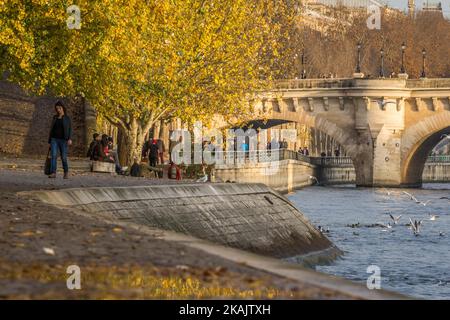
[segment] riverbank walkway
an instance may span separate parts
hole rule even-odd
[[[156,183],[169,183],[163,180],[136,179],[131,177],[103,175],[88,173],[76,174],[68,180],[47,178],[38,168],[38,160],[35,166],[30,166],[28,160],[16,160],[16,169],[0,169],[0,272],[0,299],[146,299],[150,298],[169,299],[190,298],[194,299],[211,298],[354,299],[371,299],[398,298],[402,296],[381,291],[371,292],[360,285],[307,270],[283,261],[264,257],[162,230],[115,223],[97,218],[77,214],[71,211],[19,196],[17,192],[34,190],[108,186],[152,185]],[[82,273],[82,290],[68,290],[66,282],[68,276],[67,267],[71,265],[79,266]],[[29,169],[21,169],[25,165]]]

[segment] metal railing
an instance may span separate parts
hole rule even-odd
[[[311,163],[313,164],[325,166],[338,165],[353,165],[353,160],[349,157],[312,157],[311,159]]]
[[[212,151],[209,157],[205,157],[203,152],[197,153],[193,153],[191,159],[191,163],[201,164],[203,162],[212,164],[238,165],[254,163],[264,163],[287,160],[295,160],[322,166],[345,165],[353,165],[353,161],[351,157],[335,157],[314,157],[306,156],[296,151],[287,149],[275,149],[273,150],[263,150],[241,151]],[[450,163],[450,155],[437,155],[428,157],[427,163]]]
[[[205,152],[193,153],[191,160],[191,163],[203,162],[211,164],[240,165],[250,163],[264,163],[287,160],[294,160],[306,162],[310,163],[310,157],[301,154],[295,151],[286,149],[276,149],[272,150],[263,150],[241,151],[211,151],[209,156],[205,156]]]
[[[432,156],[429,156],[427,162],[428,163],[450,163],[450,155],[436,155]]]
[[[391,85],[393,80],[400,80],[397,78],[388,78],[384,79],[380,78],[366,79],[340,78],[329,78],[325,79],[296,79],[278,80],[274,82],[274,90],[285,90],[308,89],[331,89],[354,88],[357,80],[361,86],[361,80],[373,81],[377,81],[379,85],[384,82]],[[431,79],[409,79],[401,86],[406,89],[431,88],[450,88],[450,78],[437,78]]]
[[[344,78],[340,79],[336,78],[334,79],[306,79],[284,80],[280,80],[276,81],[275,85],[275,89],[282,90],[302,89],[323,88],[347,88],[353,86],[353,79]]]

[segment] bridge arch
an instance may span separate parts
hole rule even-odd
[[[353,131],[349,132],[343,129],[331,121],[319,115],[313,115],[303,114],[296,117],[282,117],[274,115],[267,121],[273,126],[285,123],[297,123],[320,131],[332,138],[346,150],[347,155],[353,159],[358,155],[358,145]],[[249,124],[254,123],[259,123],[264,120],[256,118],[248,122]],[[270,124],[267,128],[271,127]]]
[[[402,169],[402,185],[412,187],[420,187],[422,184],[422,175],[428,156],[435,146],[441,141],[444,134],[450,134],[450,112],[442,112],[426,118],[406,129],[402,137],[402,161],[401,165]]]

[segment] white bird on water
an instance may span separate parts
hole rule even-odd
[[[309,179],[312,180],[316,181],[317,184],[320,184],[319,180],[315,177],[313,176],[309,176]]]
[[[387,190],[389,189],[383,188],[382,189],[389,197],[391,195],[391,191]]]
[[[432,221],[436,221],[437,217],[438,218],[440,217],[437,215],[429,214],[429,218],[430,216],[429,220]]]
[[[382,227],[383,230],[381,231],[387,231],[387,229],[392,229],[392,225],[390,223],[386,224],[382,223],[378,223],[378,226]]]

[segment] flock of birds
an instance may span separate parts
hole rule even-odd
[[[405,225],[412,230],[413,234],[417,236],[420,234],[421,230],[424,220],[418,220],[409,218],[409,223]],[[402,191],[403,194],[409,197],[410,200],[415,202],[417,205],[421,205],[425,207],[432,202],[431,200],[423,201],[418,200],[415,196],[408,192]],[[390,229],[394,226],[399,224],[402,215],[396,216],[389,212],[388,213],[392,221],[392,225],[390,221],[385,227]],[[428,213],[428,221],[438,221],[439,216],[434,214]],[[450,198],[446,197],[442,197],[438,200],[445,200],[450,201]],[[391,192],[385,189],[384,189],[387,195],[390,196]],[[440,231],[439,234],[441,236],[445,236],[444,232]]]
[[[363,226],[368,227],[381,227],[385,231],[401,225],[400,222],[403,216],[404,215],[395,215],[389,211],[385,213],[388,214],[391,220],[387,223],[377,223],[369,225],[361,225],[359,222],[354,224],[347,225],[347,227],[358,228]],[[421,234],[425,219],[421,220],[413,219],[409,218],[409,222],[404,225],[410,229],[415,236],[419,236]],[[402,191],[402,195],[406,196],[412,201],[421,206],[426,207],[433,201],[431,200],[421,201],[414,196],[410,193],[406,191]],[[439,215],[428,213],[427,221],[438,221]],[[385,193],[384,199],[389,199],[394,193],[384,188],[383,189]],[[318,226],[318,230],[323,233],[330,233],[330,228],[325,229],[321,226]],[[439,231],[439,236],[443,238],[446,234],[443,231]],[[446,200],[450,202],[450,197],[442,197],[438,200]],[[406,211],[407,209],[402,210]]]

